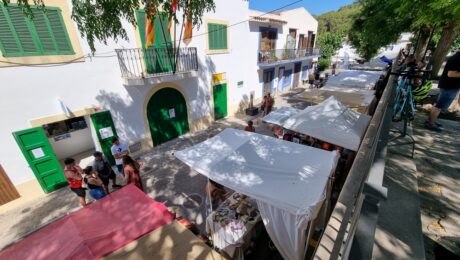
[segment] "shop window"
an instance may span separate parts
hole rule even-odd
[[[48,138],[49,138],[61,135],[75,131],[84,129],[88,127],[87,125],[84,117],[75,117],[77,118],[73,118],[66,120],[57,122],[44,125],[43,126],[44,131]]]

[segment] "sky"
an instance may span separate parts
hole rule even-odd
[[[287,9],[291,9],[303,6],[312,14],[319,15],[330,11],[334,11],[345,5],[351,4],[354,0],[304,0],[285,8]],[[281,7],[289,4],[300,0],[249,0],[249,5],[251,9],[268,12]]]

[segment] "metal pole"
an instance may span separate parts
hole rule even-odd
[[[181,27],[180,38],[179,36],[178,51],[176,52],[174,68],[174,73],[175,73],[177,66],[177,59],[180,47],[183,31],[185,25],[185,21],[186,9],[184,9],[183,12],[183,18]],[[186,6],[188,6],[188,0],[186,3]]]

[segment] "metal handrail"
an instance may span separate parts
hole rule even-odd
[[[377,148],[381,149],[382,144],[382,140],[386,141],[391,121],[388,116],[394,97],[395,89],[396,85],[394,76],[390,76],[387,84],[366,132],[353,164],[328,222],[325,230],[320,239],[314,255],[314,259],[348,259],[349,254],[360,216],[362,206],[366,195],[363,190],[367,183],[371,169],[377,164],[381,163],[381,158],[376,157]],[[372,183],[372,185],[381,186],[381,180],[379,184]],[[367,238],[373,242],[374,237]],[[380,166],[381,175],[384,169]],[[375,225],[372,227],[375,232]]]
[[[320,49],[316,48],[308,48],[306,49],[281,49],[263,50],[259,50],[258,57],[258,63],[264,64],[280,62],[280,61],[293,60],[305,57],[316,56],[320,55]]]
[[[143,49],[139,48],[127,49],[115,49],[118,59],[122,77],[130,79],[136,79],[167,75],[171,75],[175,73],[181,73],[193,71],[198,71],[197,48],[175,48],[164,47],[162,48],[155,48]]]

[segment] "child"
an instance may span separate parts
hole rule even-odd
[[[102,180],[99,177],[97,172],[93,170],[93,166],[88,166],[83,170],[85,174],[85,175],[83,179],[85,183],[86,183],[89,190],[90,195],[96,200],[98,200],[106,196],[106,192],[104,191],[103,184]]]

